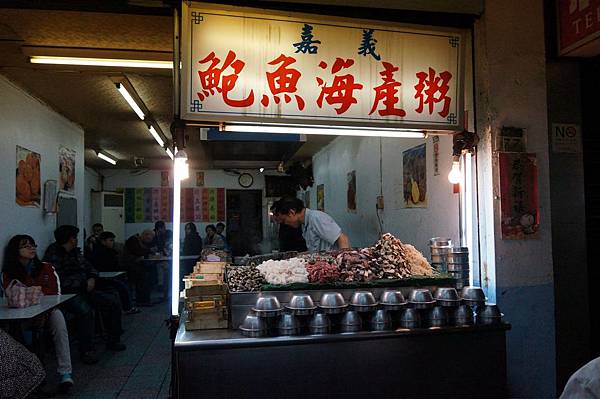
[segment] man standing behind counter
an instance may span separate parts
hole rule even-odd
[[[275,204],[274,213],[281,222],[295,228],[302,226],[302,234],[306,242],[308,250],[312,252],[330,250],[336,247],[340,249],[350,248],[349,238],[342,231],[338,224],[330,216],[323,212],[305,208],[302,200],[294,197],[284,197]]]

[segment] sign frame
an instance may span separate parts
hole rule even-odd
[[[186,121],[203,122],[210,124],[229,122],[284,125],[289,126],[317,126],[367,128],[397,129],[421,131],[432,131],[449,134],[464,130],[465,84],[465,65],[467,32],[462,29],[444,27],[422,26],[364,19],[353,19],[330,16],[319,17],[314,15],[252,8],[194,2],[183,2],[182,19],[181,50],[182,68],[180,112],[181,118]],[[370,120],[360,121],[353,120],[349,121],[342,118],[320,119],[298,116],[294,117],[242,115],[219,115],[209,112],[200,114],[190,111],[190,104],[194,95],[191,89],[192,69],[191,63],[192,47],[191,39],[192,29],[192,18],[203,18],[197,13],[200,8],[204,14],[211,14],[258,18],[267,16],[291,22],[338,26],[362,29],[367,26],[376,30],[390,30],[410,34],[426,34],[458,38],[456,90],[456,108],[455,123],[432,123]]]

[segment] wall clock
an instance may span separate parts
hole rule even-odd
[[[243,173],[239,175],[238,182],[242,188],[247,188],[251,187],[253,183],[253,176],[247,173]]]

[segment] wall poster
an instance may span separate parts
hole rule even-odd
[[[169,179],[169,171],[161,171],[161,187],[168,187],[170,186]]]
[[[76,151],[61,146],[59,149],[59,190],[65,192],[70,193],[74,193],[75,183],[75,161]]]
[[[403,187],[405,208],[427,208],[427,184],[426,161],[426,143],[403,152]]]
[[[166,221],[172,219],[172,189],[167,187],[154,187],[150,188],[125,188],[125,223],[151,223],[161,220]],[[181,188],[181,222],[213,222],[225,221],[225,188]]]
[[[352,171],[347,174],[347,206],[348,212],[354,213],[357,211],[356,196],[356,171]]]
[[[200,172],[196,172],[196,186],[199,187],[203,187],[205,183],[205,175],[203,171],[198,171]]]
[[[41,176],[40,166],[41,156],[37,153],[16,145],[16,203],[21,206],[28,206],[39,207],[41,198]]]
[[[537,238],[540,224],[537,160],[534,153],[517,153],[499,152],[500,189],[501,205],[501,227],[503,239],[514,240],[533,238]]]
[[[325,205],[324,200],[325,202],[324,190],[324,186],[325,185],[321,184],[317,186],[317,210],[322,211],[326,210],[325,209]]]

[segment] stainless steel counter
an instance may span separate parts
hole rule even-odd
[[[506,397],[506,364],[505,335],[510,325],[503,324],[495,326],[454,327],[343,334],[313,335],[283,337],[245,338],[236,330],[185,331],[181,325],[175,340],[175,391],[179,398],[262,398],[308,399],[396,398],[502,398]]]

